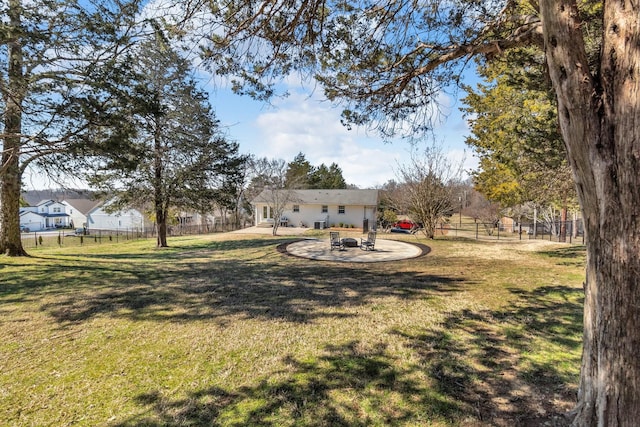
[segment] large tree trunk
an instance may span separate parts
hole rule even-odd
[[[20,166],[20,159],[22,124],[22,103],[24,96],[23,55],[18,33],[20,26],[21,14],[20,1],[12,0],[8,12],[11,32],[9,33],[8,54],[9,61],[7,75],[8,79],[9,95],[5,97],[4,130],[2,161],[0,168],[0,253],[7,254],[11,256],[23,256],[27,255],[22,246],[19,224],[19,204],[22,172]]]
[[[160,115],[159,113],[155,118],[154,143],[154,174],[153,178],[154,200],[154,206],[158,228],[157,243],[157,247],[168,247],[167,238],[167,224],[168,208],[169,204],[167,199],[169,196],[164,190],[164,164],[163,157],[164,149],[162,141],[162,133]]]
[[[157,247],[168,247],[167,238],[167,229],[168,209],[167,204],[164,199],[166,196],[162,190],[162,186],[157,185],[154,192],[154,205],[157,225],[158,229],[157,240]]]
[[[167,216],[165,212],[161,209],[156,211],[156,216],[158,229],[157,242],[157,247],[168,247],[167,238]]]
[[[18,160],[19,144],[16,148],[14,144],[7,143],[10,138],[5,138],[2,159],[2,166],[0,196],[0,208],[1,214],[0,221],[0,253],[12,256],[26,256],[27,254],[22,245],[19,222],[19,204],[21,184],[21,177]]]
[[[543,0],[540,5],[543,17],[545,48],[550,73],[558,98],[558,108],[560,124],[575,178],[584,216],[587,241],[587,262],[584,316],[584,342],[580,384],[574,426],[637,426],[640,417],[640,267],[640,4],[622,0],[605,2],[604,30],[600,73],[590,75],[575,0]]]

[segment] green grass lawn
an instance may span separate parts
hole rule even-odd
[[[499,426],[534,425],[569,410],[575,400],[581,351],[584,248],[547,242],[507,241],[484,242],[446,238],[428,241],[411,236],[380,235],[428,244],[432,251],[424,257],[392,263],[346,264],[299,259],[279,252],[276,247],[291,238],[253,235],[221,234],[170,239],[171,248],[158,250],[150,240],[87,246],[32,250],[30,258],[0,258],[0,424],[11,426],[388,426]]]

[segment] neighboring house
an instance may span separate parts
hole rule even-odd
[[[178,226],[185,227],[204,227],[207,229],[213,228],[215,226],[220,224],[223,218],[217,217],[210,213],[205,214],[196,212],[180,211],[175,218]]]
[[[61,202],[50,200],[42,200],[34,206],[20,208],[20,224],[21,228],[31,231],[38,231],[55,228],[67,228],[72,226],[71,218],[69,214],[69,207]]]
[[[42,230],[46,228],[46,224],[45,217],[41,215],[37,212],[35,207],[29,207],[25,208],[20,208],[20,225],[21,229],[31,231],[38,231]]]
[[[346,189],[336,190],[265,190],[253,200],[255,226],[272,226],[274,219],[274,210],[275,200],[283,200],[283,197],[279,197],[279,192],[288,196],[286,205],[280,220],[280,226],[298,226],[318,228],[323,228],[343,225],[347,227],[351,226],[364,229],[375,228],[378,202],[378,190],[350,190]]]
[[[44,200],[34,206],[20,208],[20,227],[32,231],[38,231],[55,228],[83,228],[91,230],[124,230],[131,229],[142,230],[145,224],[142,213],[134,209],[125,209],[112,212],[106,209],[107,203],[86,199],[69,199],[64,201]]]
[[[68,206],[58,201],[50,200],[43,200],[35,206],[37,214],[44,218],[44,229],[55,228],[64,228],[70,226],[70,217],[67,211]]]
[[[98,206],[101,202],[99,201],[87,199],[66,199],[61,202],[67,206],[67,212],[70,217],[70,226],[74,228],[86,228],[88,225],[88,215],[91,210]]]
[[[87,228],[90,230],[142,230],[144,227],[144,216],[140,211],[131,208],[114,211],[108,210],[109,202],[106,202],[95,207],[87,213]]]

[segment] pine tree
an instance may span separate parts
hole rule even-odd
[[[34,165],[53,173],[59,169],[60,163],[55,161],[58,154],[82,151],[83,146],[101,142],[95,140],[97,128],[111,128],[112,132],[99,132],[104,136],[110,133],[112,142],[123,141],[132,129],[113,108],[111,90],[119,85],[95,79],[98,74],[117,78],[118,72],[114,67],[114,60],[125,51],[134,36],[135,18],[138,7],[138,0],[113,2],[107,1],[95,2],[68,0],[54,2],[10,0],[5,5],[6,17],[0,24],[1,61],[0,86],[3,108],[2,165],[0,169],[0,252],[13,256],[27,255],[22,246],[19,228],[19,205],[22,176],[27,166]]]
[[[152,210],[158,229],[157,246],[167,247],[167,231],[171,209],[200,209],[222,199],[220,192],[226,183],[224,177],[237,173],[238,145],[227,140],[223,134],[208,102],[207,94],[197,88],[191,64],[175,52],[163,37],[159,36],[139,44],[134,67],[138,77],[134,85],[135,101],[131,106],[130,116],[139,132],[126,152],[120,152],[117,157],[106,155],[94,157],[94,164],[100,164],[91,180],[92,184],[106,191],[112,188],[119,188],[115,195],[115,206],[153,204]],[[122,155],[136,162],[121,162]]]

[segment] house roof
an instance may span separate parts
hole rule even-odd
[[[88,199],[66,199],[63,201],[81,213],[85,215],[89,213],[93,209],[101,203],[101,201],[92,200]]]
[[[378,202],[378,190],[362,190],[340,189],[316,189],[312,190],[274,190],[276,191],[292,191],[291,203],[326,205],[354,205],[377,206]],[[253,201],[253,203],[264,203],[270,201],[270,194],[273,190],[263,190]]]
[[[36,211],[28,210],[22,210],[19,212],[19,216],[21,217],[30,214],[35,215],[40,217],[44,217],[44,216]]]

